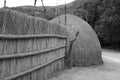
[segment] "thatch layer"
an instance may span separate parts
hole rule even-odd
[[[61,35],[65,35],[65,29],[60,27],[60,25],[55,24],[51,23],[44,19],[36,17],[30,16],[26,14],[11,10],[7,9],[0,9],[0,34],[4,34],[19,35],[23,35],[30,34],[28,35],[35,34],[54,34]]]
[[[101,48],[100,43],[97,37],[97,36],[89,24],[80,18],[79,18],[76,16],[67,14],[67,23],[66,23],[67,25],[65,26],[65,15],[58,16],[58,17],[53,19],[53,20],[50,21],[53,22],[63,25],[67,30],[69,34],[68,44],[69,46],[69,42],[74,39],[76,32],[79,31],[79,33],[78,37],[74,43],[73,44],[70,56],[71,57],[67,56],[70,57],[66,59],[68,60],[71,60],[70,64],[73,66],[83,66],[94,65],[98,65],[103,63],[101,55]],[[68,52],[68,49],[66,54],[68,55],[69,53]],[[69,50],[69,47],[68,48]]]
[[[56,24],[51,23],[46,20],[35,17],[29,16],[25,14],[14,11],[7,9],[0,9],[0,80],[47,80],[47,78],[51,77],[53,74],[64,68],[64,60],[66,44],[66,33],[65,29]]]

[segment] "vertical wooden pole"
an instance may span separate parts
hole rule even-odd
[[[34,0],[34,7],[36,7],[37,0]],[[33,16],[35,16],[35,10],[33,10]]]
[[[37,0],[34,0],[34,8],[36,5]]]
[[[66,13],[67,13],[66,2],[65,5],[65,27],[67,23],[67,18]]]
[[[6,0],[4,0],[4,8],[6,8]]]
[[[43,9],[44,13],[44,17],[45,17],[47,9],[46,11],[46,9],[44,5],[44,4],[43,0],[41,0],[42,5],[44,10]]]

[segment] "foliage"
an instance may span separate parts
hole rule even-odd
[[[98,33],[100,33],[100,37],[103,37],[104,39],[104,40],[112,42],[111,41],[115,42],[113,41],[117,41],[120,40],[120,36],[119,38],[120,34],[120,26],[119,28],[120,24],[120,10],[119,12],[120,8],[120,4],[119,6],[120,2],[120,0],[104,0],[100,3],[102,3],[99,7],[98,5],[99,19],[96,23],[98,24],[96,24],[96,28],[99,27],[100,27],[101,30],[97,30],[101,32]]]
[[[84,10],[84,11],[82,11],[83,14],[82,15],[84,16],[85,14],[84,12],[86,11],[87,15],[86,13],[86,16],[87,17],[82,17],[91,25],[92,25],[93,28],[96,32],[98,36],[99,37],[101,37],[99,38],[105,40],[103,41],[110,43],[108,42],[112,42],[120,40],[120,26],[119,28],[120,24],[120,0],[98,0],[94,1],[90,1],[83,3],[85,4],[79,5],[78,6],[76,9],[75,15],[77,12],[77,16],[80,16],[81,14],[81,10],[80,12],[81,9]]]

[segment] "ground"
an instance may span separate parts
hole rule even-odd
[[[64,71],[60,71],[57,75],[54,75],[56,76],[50,79],[51,80],[120,80],[120,52],[112,51],[108,50],[104,50],[102,51],[103,57],[102,55],[104,62],[104,64],[99,66],[83,67],[74,67],[70,69],[65,69]]]

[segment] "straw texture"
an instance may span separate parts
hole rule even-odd
[[[61,35],[65,35],[66,30],[65,32],[64,28],[61,28],[60,25],[54,24],[52,22],[52,24],[45,19],[40,18],[31,16],[29,16],[26,14],[15,11],[8,9],[0,9],[0,33],[2,34],[4,34],[8,35],[6,34],[13,35],[23,35],[30,34],[28,35],[35,34],[54,34]]]
[[[66,33],[65,29],[60,26],[61,25],[51,23],[44,19],[35,17],[29,16],[26,14],[15,11],[14,11],[7,9],[0,9],[0,80],[46,80],[50,77],[55,73],[60,70],[64,68],[64,58],[65,54],[66,38]]]
[[[73,66],[85,66],[94,65],[98,65],[103,63],[101,55],[101,46],[96,34],[93,30],[89,24],[80,18],[76,16],[67,14],[67,19],[66,23],[67,21],[66,25],[67,24],[65,27],[65,15],[62,15],[57,17],[50,21],[51,22],[60,24],[67,29],[68,34],[69,33],[68,37],[69,35],[68,41],[67,41],[69,46],[70,43],[69,42],[75,38],[75,35],[78,30],[79,32],[79,34],[77,38],[73,44],[70,56],[68,56],[69,52],[68,54],[69,47],[67,48],[66,57],[67,55],[67,60],[70,60],[70,63],[69,64]]]

